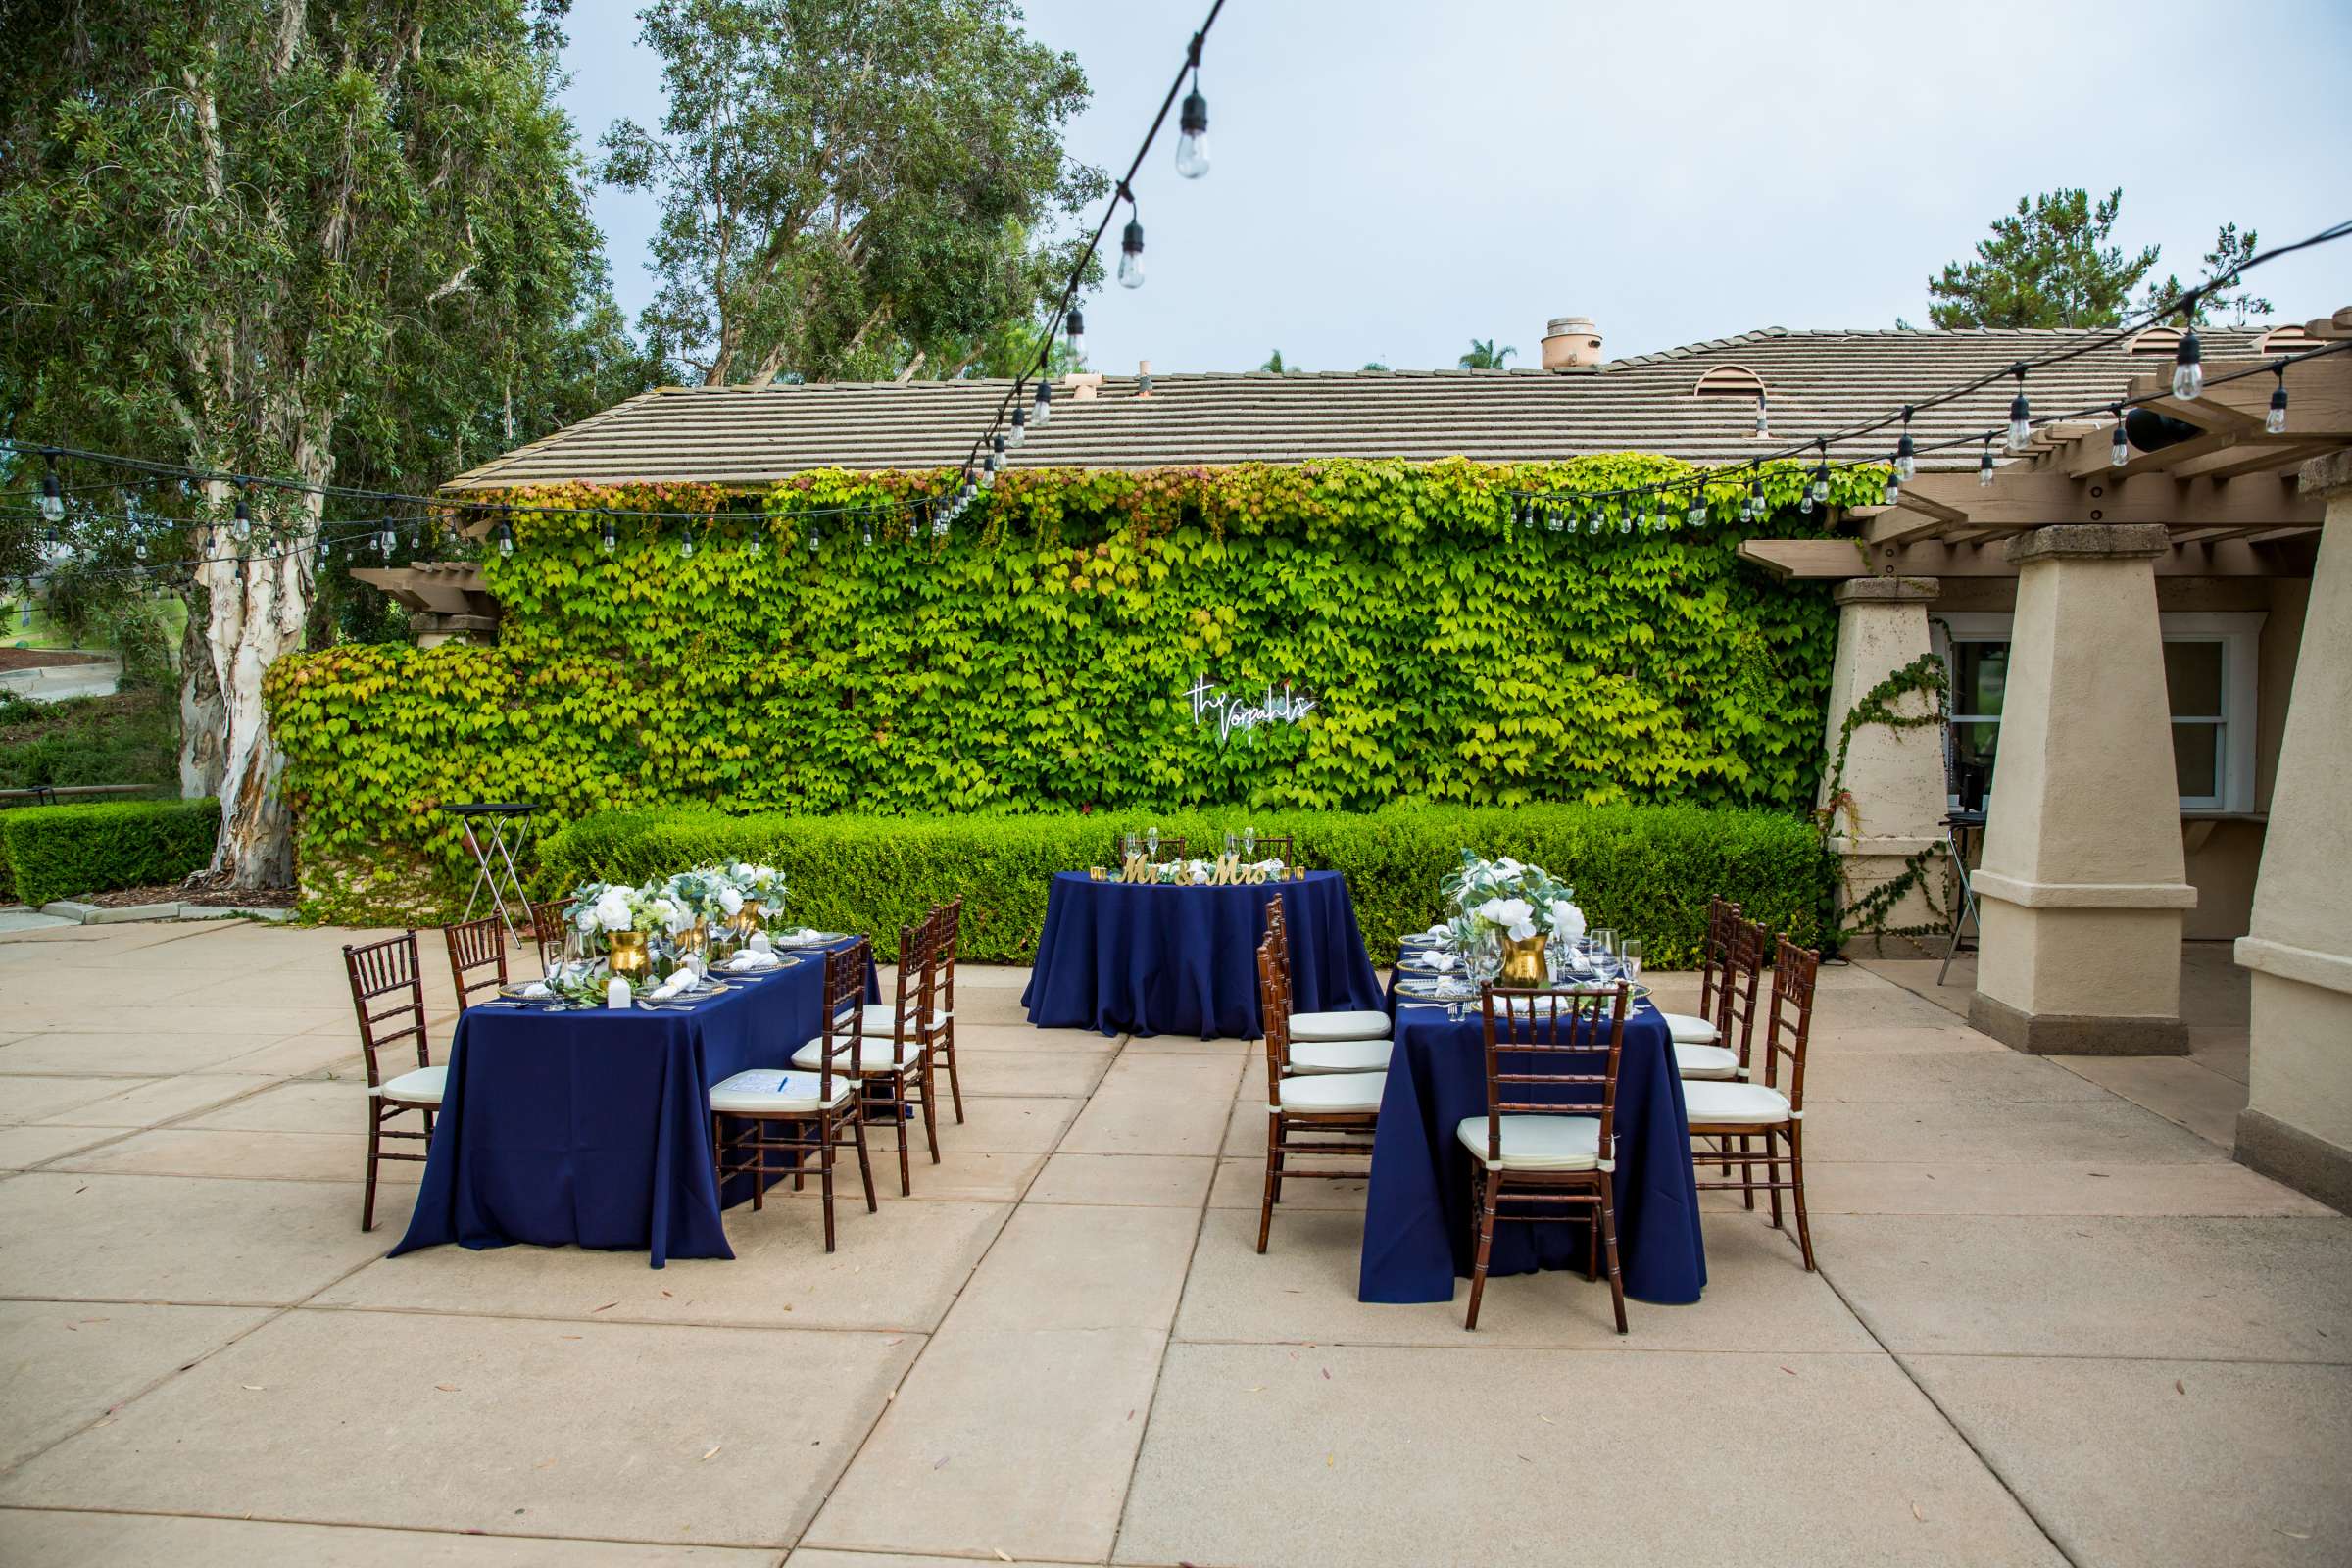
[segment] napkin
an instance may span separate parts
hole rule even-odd
[[[1441,975],[1449,973],[1455,964],[1455,956],[1446,952],[1432,952],[1426,958],[1428,968]]]
[[[1442,922],[1431,926],[1422,934],[1434,941],[1442,942],[1449,936],[1449,927]]]
[[[543,981],[533,981],[522,988],[520,995],[527,999],[537,1000],[550,997],[554,994]]]
[[[771,952],[753,950],[739,953],[724,965],[732,972],[763,970],[775,967],[781,960]]]
[[[653,989],[651,995],[655,1000],[672,998],[695,984],[696,977],[691,967],[681,967]]]

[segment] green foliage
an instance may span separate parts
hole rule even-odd
[[[687,359],[710,384],[799,378],[876,378],[920,366],[942,375],[1004,354],[1004,329],[1026,325],[1059,291],[1077,258],[1074,242],[1032,242],[1103,186],[1101,174],[1064,160],[1062,130],[1088,97],[1077,60],[1028,39],[1010,0],[913,0],[883,6],[848,0],[658,0],[641,13],[643,42],[662,58],[666,106],[660,136],[623,120],[605,136],[604,177],[662,197],[653,264],[662,285],[643,323],[658,347]]]
[[[869,549],[848,505],[891,505],[943,484],[935,475],[808,473],[763,497],[761,514],[716,513],[688,558],[675,537],[626,529],[620,550],[601,553],[593,514],[518,511],[515,554],[482,561],[507,616],[497,648],[342,648],[280,662],[267,683],[289,797],[305,814],[305,865],[378,855],[464,869],[458,827],[434,804],[471,798],[537,800],[559,820],[598,808],[704,803],[740,810],[1003,813],[1093,808],[1180,808],[1216,805],[1358,810],[1406,800],[1514,806],[1552,801],[1809,808],[1836,623],[1825,594],[1775,582],[1737,562],[1739,480],[1715,486],[1711,526],[1575,534],[1514,528],[1506,493],[1520,486],[1607,487],[1688,472],[1663,459],[1612,456],[1525,468],[1374,461],[1138,472],[1039,470],[1005,475],[969,527],[943,543],[887,530]],[[1288,682],[1321,704],[1304,723],[1219,737],[1195,723],[1185,692],[1200,676],[1243,694]],[[717,494],[572,489],[543,493],[542,505],[724,506]],[[1839,504],[1878,499],[1882,475],[1839,473]],[[1791,466],[1765,476],[1769,498],[1789,508],[1805,474]]]
[[[0,810],[0,875],[13,882],[14,898],[36,906],[52,901],[120,888],[177,882],[210,862],[220,817],[218,801],[132,801]]]
[[[2082,188],[2064,188],[2019,201],[2014,214],[1994,220],[1991,237],[1978,242],[1975,261],[1948,263],[1930,284],[1932,323],[1940,328],[1991,327],[2014,328],[2092,327],[2111,325],[2120,319],[2132,292],[2157,262],[2160,248],[2152,245],[2130,257],[2108,239],[2120,210],[2121,188],[2093,205]]]
[[[2218,285],[2212,292],[2201,293],[2186,312],[2175,313],[2175,318],[2193,325],[2208,325],[2228,315],[2232,325],[2244,326],[2250,318],[2265,318],[2275,309],[2273,302],[2245,285],[2241,274],[2244,265],[2258,253],[2258,232],[2250,227],[2241,233],[2233,222],[2220,225],[2214,247],[2203,255],[2203,276]],[[2177,275],[2168,275],[2162,284],[2151,285],[2141,307],[2150,311],[2181,296],[2186,287]]]
[[[28,788],[42,785],[151,784],[175,788],[178,777],[172,702],[169,693],[152,686],[102,697],[74,698],[52,704],[13,701],[0,704],[0,788]]]
[[[1459,868],[1462,847],[1538,863],[1571,884],[1592,924],[1644,940],[1653,966],[1688,966],[1696,960],[1710,893],[1736,898],[1752,916],[1804,942],[1815,939],[1830,864],[1822,846],[1800,818],[1778,812],[1676,808],[1544,806],[1528,808],[1397,807],[1367,814],[1298,811],[1185,813],[1151,819],[1132,813],[978,818],[743,815],[691,808],[601,813],[572,822],[541,845],[540,894],[549,897],[590,880],[642,881],[697,864],[738,858],[776,865],[790,880],[792,919],[829,929],[868,932],[883,958],[894,957],[898,929],[947,898],[964,898],[962,955],[976,961],[1027,962],[1042,929],[1050,878],[1056,872],[1114,863],[1119,834],[1151,823],[1200,847],[1246,824],[1296,838],[1295,860],[1346,874],[1366,943],[1376,956],[1394,951],[1397,937],[1442,917],[1441,879]]]
[[[1458,358],[1457,367],[1462,369],[1498,369],[1506,368],[1506,361],[1518,353],[1515,347],[1507,346],[1497,349],[1494,339],[1475,339],[1471,340],[1470,350]]]

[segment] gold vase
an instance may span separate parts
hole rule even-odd
[[[610,933],[609,940],[608,967],[612,976],[630,980],[634,986],[650,977],[651,963],[646,933],[633,931]]]
[[[747,942],[761,927],[758,906],[748,903],[727,922],[727,929],[738,943]]]
[[[1545,956],[1546,936],[1539,932],[1525,939],[1502,938],[1502,960],[1498,977],[1499,983],[1510,988],[1541,989],[1548,982]]]

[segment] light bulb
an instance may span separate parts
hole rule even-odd
[[[695,551],[695,542],[691,529],[682,527],[679,542],[679,553],[682,559],[691,557]]]
[[[807,537],[807,543],[809,553],[813,556],[819,552],[821,541],[819,530],[816,524],[812,522],[809,527]]]
[[[601,552],[608,554],[613,553],[616,547],[616,528],[614,519],[608,514],[602,520],[599,543]]]
[[[1139,220],[1131,218],[1124,227],[1121,245],[1121,257],[1117,270],[1117,282],[1130,289],[1140,288],[1146,280],[1144,255],[1144,231]]]
[[[47,459],[47,467],[44,473],[41,493],[37,506],[39,515],[47,522],[56,523],[63,520],[65,510],[54,457]]]
[[[1800,493],[1798,507],[1799,514],[1810,515],[1814,507],[1814,500],[1810,486]]]
[[[2177,348],[2171,390],[2174,397],[2186,400],[2201,397],[2204,383],[2201,343],[2192,327],[2184,333]]]
[[[1994,483],[1994,465],[1989,438],[1987,438],[1984,446],[1978,476],[1978,481],[1981,488],[1988,488]]]
[[[2284,363],[2277,368],[2278,383],[2271,397],[2265,419],[2266,432],[2273,435],[2285,433],[2287,423],[2288,394],[2284,385]]]
[[[252,523],[248,505],[244,495],[240,492],[234,506],[231,529],[232,536],[239,545],[249,541],[252,531]]]
[[[1690,505],[1685,519],[1690,527],[1696,528],[1703,526],[1707,519],[1707,508],[1703,489],[1693,491]]]
[[[1052,414],[1052,402],[1051,383],[1041,380],[1038,386],[1031,416],[1031,425],[1040,430],[1046,428],[1050,421]]]
[[[2006,433],[2006,450],[2012,454],[2024,454],[2032,444],[2033,430],[2028,400],[2022,389],[2012,400]]]
[[[1898,480],[1908,483],[1916,474],[1916,449],[1907,427],[1900,436],[1893,462],[1894,473]]]
[[[862,520],[861,535],[861,545],[868,548],[872,547],[875,541],[875,531],[872,516],[869,512]]]
[[[1815,470],[1809,489],[1810,498],[1816,503],[1826,505],[1830,499],[1831,489],[1830,471],[1825,459]]]
[[[1634,518],[1633,512],[1630,502],[1618,514],[1618,531],[1622,534],[1632,532],[1634,527]]]
[[[1883,495],[1883,505],[1894,506],[1899,500],[1901,485],[1899,474],[1890,473],[1885,487]]]
[[[1068,350],[1073,360],[1083,365],[1085,357],[1085,324],[1082,311],[1074,305],[1067,313],[1066,321]],[[1036,420],[1041,426],[1045,421],[1042,416]]]
[[[1523,528],[1528,525],[1530,518],[1530,506],[1526,498],[1519,498],[1515,503],[1512,510],[1512,515],[1515,526]]]
[[[746,535],[746,553],[755,559],[764,554],[767,542],[761,533],[755,531]]]
[[[1196,179],[1204,176],[1210,170],[1207,106],[1204,97],[1200,93],[1196,76],[1195,86],[1183,101],[1180,113],[1180,137],[1177,145],[1175,167],[1181,176]]]
[[[1018,449],[1026,439],[1027,427],[1027,406],[1018,399],[1016,388],[1015,406],[1012,411],[1009,431],[1005,439],[1008,447]]]
[[[395,550],[397,542],[395,530],[389,525],[388,519],[379,534],[378,541],[382,554],[388,560]]]
[[[502,521],[497,532],[497,544],[500,556],[511,559],[514,551],[514,541],[511,524]]]
[[[2119,468],[2127,466],[2131,462],[2132,450],[2126,427],[2124,412],[2119,404],[2113,411],[2115,418],[2111,441],[2111,466]]]

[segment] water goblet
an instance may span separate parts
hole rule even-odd
[[[1638,982],[1642,968],[1644,951],[1643,943],[1637,939],[1628,939],[1622,942],[1619,950],[1620,971],[1624,979],[1629,982]]]

